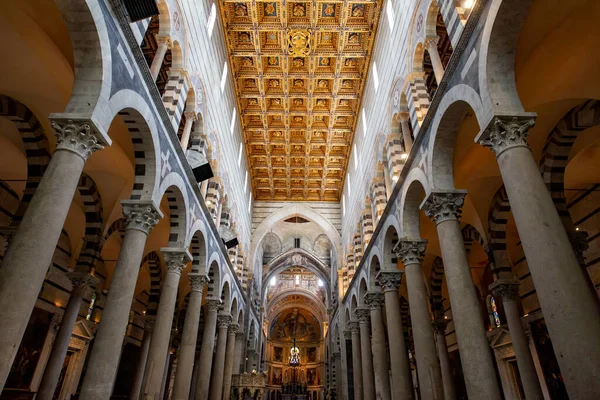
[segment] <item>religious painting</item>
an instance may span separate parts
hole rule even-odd
[[[282,383],[282,368],[278,367],[274,367],[272,370],[271,383],[273,385],[281,385]]]
[[[300,57],[295,57],[297,58],[294,58],[292,63],[295,68],[299,68],[304,66],[304,59]]]
[[[321,16],[324,17],[334,17],[335,15],[335,5],[330,3],[327,3],[322,5],[322,12]]]
[[[311,313],[304,309],[295,308],[288,309],[278,315],[272,322],[269,335],[271,339],[281,341],[291,341],[295,338],[300,342],[313,342],[318,340],[320,336],[320,325],[318,319]]]
[[[306,379],[306,384],[309,386],[319,385],[319,380],[317,374],[317,368],[307,368]]]
[[[264,15],[267,16],[277,16],[277,10],[276,8],[277,6],[275,2],[270,2],[268,3],[264,3]]]
[[[320,56],[318,65],[321,66],[326,66],[324,67],[330,66],[330,59],[327,57],[321,57]]]
[[[352,33],[351,32],[348,38],[348,43],[356,44],[360,43],[360,34],[355,32]]]
[[[346,67],[350,67],[352,68],[357,66],[357,59],[355,58],[347,58],[344,63],[344,64]]]
[[[38,308],[34,308],[18,351],[15,358],[10,372],[4,387],[14,389],[30,389],[31,381],[35,372],[43,346],[51,324],[52,314]]]
[[[307,348],[307,361],[310,362],[316,362],[317,360],[317,351],[316,347],[311,347]]]
[[[245,67],[252,67],[253,65],[253,61],[251,57],[243,57],[242,60],[242,66]]]
[[[283,348],[281,347],[274,347],[274,361],[283,362]]]

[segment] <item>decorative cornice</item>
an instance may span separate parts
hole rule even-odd
[[[217,325],[219,329],[227,329],[231,323],[232,319],[231,315],[226,314],[222,314],[217,316]]]
[[[185,119],[189,121],[190,120],[195,121],[197,119],[197,115],[196,112],[191,112],[187,111],[189,112],[184,112]]]
[[[519,116],[509,115],[498,115],[494,116],[488,126],[476,137],[476,142],[485,147],[489,148],[499,157],[504,151],[518,147],[524,147],[528,148],[527,137],[531,128],[535,125],[536,115],[532,113],[527,113]]]
[[[150,232],[162,217],[162,212],[150,202],[141,202],[129,200],[122,201],[125,224],[125,229],[127,230],[132,229],[139,230],[147,234]]]
[[[206,302],[207,311],[209,312],[211,311],[216,312],[219,308],[222,303],[222,301],[218,299],[207,299]]]
[[[504,301],[509,300],[516,300],[519,296],[519,291],[520,281],[515,279],[498,279],[488,286],[493,295],[500,298]]]
[[[368,291],[364,298],[365,303],[369,309],[373,310],[374,309],[381,309],[383,305],[384,301],[384,298],[383,293],[380,292]]]
[[[85,160],[94,152],[103,149],[104,145],[101,141],[100,135],[92,129],[92,126],[88,120],[79,121],[69,120],[52,120],[51,124],[57,138],[56,150],[67,150],[75,153]]]
[[[420,240],[400,239],[394,250],[398,258],[402,259],[404,265],[416,264],[420,264],[422,263],[428,241],[426,240]]]
[[[399,270],[397,271],[381,271],[377,274],[376,278],[379,284],[382,288],[384,292],[391,291],[397,291],[402,281],[402,277],[404,272]]]
[[[453,190],[451,191],[435,191],[430,193],[422,204],[421,207],[425,213],[436,225],[445,221],[452,220],[459,220],[467,191],[461,190]]]
[[[184,268],[192,259],[191,255],[189,253],[186,249],[172,248],[162,248],[161,252],[163,255],[166,266],[167,273],[173,273],[179,275]]]
[[[190,280],[191,290],[191,291],[198,292],[202,292],[204,287],[208,284],[209,280],[208,276],[202,274],[190,272],[189,274],[188,272],[188,279]]]
[[[356,316],[360,324],[361,323],[369,323],[370,321],[370,309],[367,307],[357,307],[355,311]]]

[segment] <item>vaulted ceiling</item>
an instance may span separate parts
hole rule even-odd
[[[257,200],[339,201],[358,117],[361,99],[379,18],[382,0],[369,1],[287,1],[221,1],[220,9],[241,119],[245,146],[251,172],[254,195]]]

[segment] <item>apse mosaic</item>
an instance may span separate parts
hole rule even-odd
[[[254,195],[257,200],[339,201],[358,117],[366,76],[383,0],[365,2],[315,1],[264,1],[250,2],[220,0],[220,10],[241,118],[245,147],[249,162]]]
[[[317,342],[320,338],[320,325],[318,319],[311,313],[305,309],[301,308],[288,308],[280,313],[271,323],[269,338],[274,341],[291,342],[295,337],[297,342]]]

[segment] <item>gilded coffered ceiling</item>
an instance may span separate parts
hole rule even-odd
[[[245,146],[249,162],[255,198],[259,200],[290,200],[339,201],[358,117],[360,102],[380,14],[381,0],[369,1],[308,2],[262,1],[221,1],[220,9],[241,117]]]

